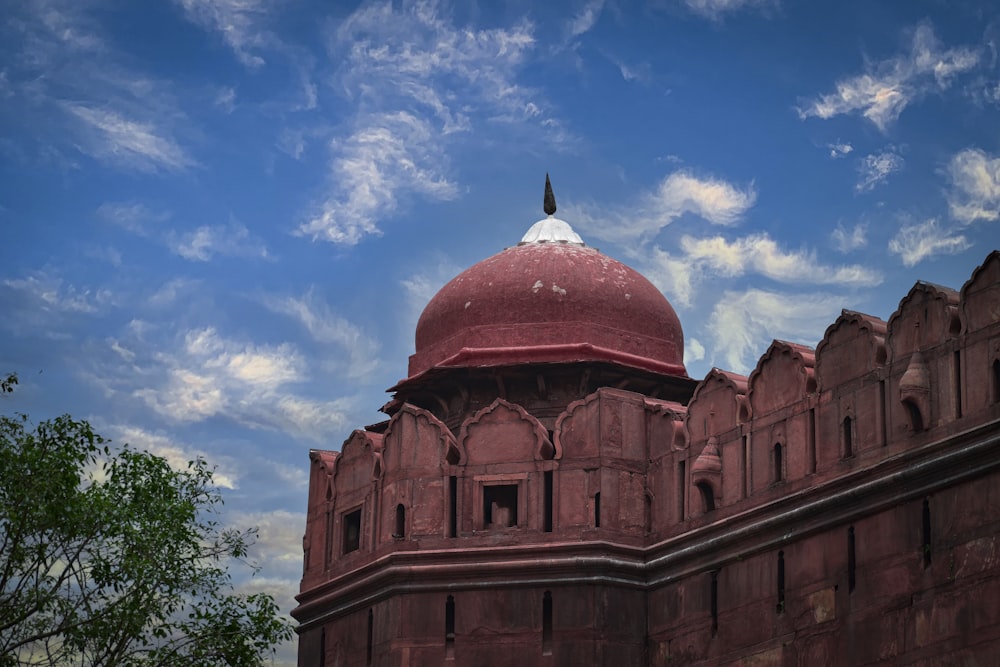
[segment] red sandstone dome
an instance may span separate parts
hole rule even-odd
[[[673,308],[660,291],[638,272],[586,245],[565,221],[550,217],[535,224],[518,244],[474,265],[444,286],[424,309],[416,328],[416,353],[410,358],[409,373],[411,378],[433,367],[476,367],[531,363],[604,361],[674,376],[688,377],[683,364],[683,331]]]

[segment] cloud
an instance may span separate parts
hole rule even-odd
[[[116,225],[134,234],[145,237],[149,236],[153,232],[152,227],[169,219],[171,213],[163,211],[153,211],[144,204],[136,202],[104,202],[95,211],[96,218]]]
[[[231,114],[234,110],[236,106],[236,90],[232,87],[225,87],[219,90],[213,102],[213,104],[221,109],[227,114]]]
[[[315,295],[311,288],[302,298],[292,297],[272,297],[265,299],[264,303],[271,311],[289,316],[303,325],[315,341],[326,344],[333,344],[343,348],[347,352],[348,360],[346,374],[347,378],[360,378],[371,374],[379,364],[379,343],[369,337],[359,328],[344,318],[337,315],[331,310],[328,304]]]
[[[826,326],[834,320],[844,306],[843,296],[821,293],[791,294],[768,291],[754,288],[743,291],[726,291],[713,309],[706,327],[713,341],[713,356],[721,356],[722,364],[715,363],[743,374],[749,373],[772,340],[776,338],[813,346],[822,336]]]
[[[889,241],[888,248],[891,253],[899,255],[905,266],[910,267],[927,258],[942,254],[956,254],[972,246],[964,235],[954,235],[951,231],[940,226],[937,219],[932,218],[921,223],[907,224],[902,226],[894,237]]]
[[[864,73],[843,79],[836,84],[836,91],[805,103],[797,109],[800,119],[812,117],[827,119],[843,114],[859,113],[884,132],[909,105],[931,91],[947,89],[956,75],[968,71],[979,63],[978,51],[965,47],[943,48],[929,23],[921,23],[912,30],[909,51],[867,66]]]
[[[75,159],[78,152],[117,169],[143,172],[180,171],[198,164],[175,137],[175,131],[189,126],[172,93],[174,82],[155,80],[127,65],[136,60],[113,49],[116,41],[104,36],[105,12],[94,3],[53,0],[11,4],[0,27],[0,41],[7,47],[1,94],[14,124],[10,142],[19,155],[68,168],[80,168]]]
[[[400,193],[419,193],[434,199],[452,199],[457,193],[457,187],[444,176],[445,159],[432,127],[424,120],[406,111],[376,115],[343,142],[333,142],[332,147],[335,155],[330,170],[331,193],[296,232],[301,235],[345,245],[356,245],[364,236],[381,234],[376,219],[392,212],[398,207]]]
[[[902,169],[905,161],[899,154],[890,149],[879,153],[865,156],[858,165],[859,180],[855,187],[857,192],[866,192],[885,182],[889,175]]]
[[[713,20],[720,20],[725,14],[747,9],[765,7],[776,4],[777,0],[684,0],[684,4],[694,13]]]
[[[836,249],[843,253],[863,247],[867,244],[867,237],[868,225],[863,223],[859,223],[849,230],[838,224],[831,234],[831,239]]]
[[[589,0],[573,17],[569,22],[567,26],[567,31],[570,37],[573,38],[580,36],[591,30],[596,23],[604,6],[604,0]]]
[[[92,290],[88,288],[80,289],[72,285],[64,285],[63,279],[43,270],[23,278],[17,279],[4,279],[0,284],[9,289],[21,293],[29,298],[35,307],[51,313],[79,313],[88,314],[97,312],[99,308],[113,303],[113,294],[107,289]]]
[[[651,253],[648,274],[651,280],[675,302],[684,306],[692,306],[696,288],[710,278],[738,278],[750,273],[764,276],[777,282],[789,284],[837,285],[853,287],[879,284],[884,279],[880,273],[859,265],[828,266],[819,262],[814,251],[785,251],[765,233],[758,233],[730,241],[721,236],[698,238],[687,235],[681,237],[679,247],[683,253],[676,257],[656,246]]]
[[[226,256],[268,258],[268,250],[261,240],[251,235],[248,229],[240,223],[234,222],[227,225],[201,226],[194,230],[180,234],[173,233],[167,236],[167,244],[174,253],[192,261],[208,261],[216,254]]]
[[[968,224],[979,220],[994,221],[1000,219],[1000,157],[994,157],[979,149],[966,149],[953,156],[947,168],[947,174],[951,182],[951,189],[948,198],[951,216],[960,222]]]
[[[250,428],[264,428],[321,441],[347,426],[347,399],[321,401],[297,394],[293,388],[309,380],[305,357],[291,344],[264,345],[224,338],[213,327],[186,330],[178,350],[154,352],[150,358],[136,359],[145,370],[151,386],[130,389],[132,394],[160,415],[176,423],[198,422],[215,417],[230,419]]]
[[[328,185],[297,230],[300,235],[344,245],[354,245],[366,237],[381,234],[380,221],[392,215],[413,196],[443,201],[457,196],[458,188],[449,176],[448,148],[488,125],[523,133],[528,127],[557,141],[565,138],[565,130],[546,111],[541,100],[533,99],[535,92],[516,83],[516,74],[534,45],[533,26],[526,20],[505,28],[483,30],[454,24],[436,2],[376,2],[363,5],[328,32],[329,59],[338,66],[335,85],[356,113],[342,124],[343,132],[331,140]],[[287,136],[282,141],[283,150],[294,156],[302,155],[302,140]]]
[[[845,142],[839,142],[837,143],[827,144],[827,147],[830,151],[830,157],[834,159],[844,157],[854,150],[853,146],[849,143]]]
[[[123,167],[134,168],[148,173],[164,169],[174,171],[181,170],[196,164],[178,144],[166,135],[151,122],[140,122],[128,119],[110,108],[99,108],[76,104],[66,104],[65,109],[81,120],[92,130],[80,150],[96,159]]]
[[[203,459],[214,469],[213,480],[217,487],[227,489],[237,489],[240,476],[238,463],[230,457],[216,454],[209,454],[203,450],[177,443],[162,431],[154,432],[139,426],[124,424],[113,424],[100,430],[117,441],[128,443],[133,449],[144,450],[164,459],[174,470],[185,470],[189,461],[199,458]]]
[[[213,30],[219,33],[226,44],[230,47],[241,63],[248,67],[255,68],[265,64],[265,60],[254,52],[275,39],[269,33],[260,28],[260,24],[267,16],[270,3],[266,0],[176,0],[184,10],[185,16],[192,22],[207,30]]]
[[[706,351],[704,347],[698,339],[689,337],[685,342],[684,360],[686,364],[697,361],[704,360]]]
[[[691,214],[717,225],[727,226],[736,224],[754,204],[757,196],[752,183],[742,188],[715,177],[699,177],[688,171],[675,171],[663,179],[656,189],[640,195],[637,206],[606,210],[597,205],[567,207],[568,218],[596,237],[618,242],[653,236],[682,215]]]

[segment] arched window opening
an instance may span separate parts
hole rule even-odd
[[[455,604],[454,597],[450,595],[446,598],[445,619],[445,632],[446,654],[446,659],[450,660],[454,660],[455,626]]]
[[[405,537],[405,508],[403,504],[397,504],[395,511],[395,520],[393,538],[401,538]]]
[[[601,525],[601,493],[597,491],[594,495],[594,524],[595,528],[599,528]]]
[[[924,429],[923,417],[919,408],[915,401],[907,400],[903,402],[910,420],[911,427],[914,432],[918,432]]]
[[[704,510],[706,513],[715,510],[715,495],[714,490],[708,482],[702,481],[697,483],[697,487],[699,490],[702,498]]]
[[[342,518],[343,528],[343,553],[346,554],[360,549],[361,539],[361,527],[362,511],[360,508],[351,512],[344,514]]]
[[[553,631],[552,614],[553,610],[552,599],[552,595],[550,591],[545,591],[543,597],[543,613],[542,636],[542,651],[543,655],[552,655],[552,641]]]
[[[772,475],[774,482],[780,482],[784,480],[784,471],[783,448],[781,443],[776,443],[773,448],[773,475]]]
[[[843,419],[843,452],[844,458],[848,458],[854,455],[853,432],[853,421],[849,415]]]

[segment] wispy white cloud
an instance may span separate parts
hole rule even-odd
[[[73,104],[66,104],[66,110],[84,122],[91,131],[84,134],[88,138],[78,147],[84,152],[99,160],[123,167],[149,172],[165,169],[174,171],[193,166],[197,163],[171,138],[151,122],[141,122],[126,118],[112,109]]]
[[[591,30],[596,23],[604,6],[604,0],[588,0],[574,15],[567,24],[567,31],[570,37],[573,38],[580,36]]]
[[[979,149],[966,149],[953,156],[947,168],[947,173],[951,183],[951,190],[948,196],[950,211],[953,218],[967,224],[978,220],[995,221],[1000,219],[1000,157],[995,157]]]
[[[831,158],[835,159],[844,157],[853,152],[854,148],[850,143],[844,142],[838,142],[836,143],[827,144],[827,148],[829,149]]]
[[[133,201],[129,202],[104,202],[95,211],[95,216],[100,220],[114,224],[134,234],[145,237],[149,236],[156,231],[156,227],[170,218],[170,212],[152,210],[146,205],[139,202]]]
[[[213,453],[177,442],[163,431],[154,431],[132,424],[113,424],[101,429],[104,434],[119,442],[128,443],[132,448],[147,451],[166,460],[169,465],[176,470],[186,470],[189,461],[199,458],[203,459],[214,469],[213,480],[217,487],[227,489],[234,489],[238,487],[240,477],[239,466],[235,460],[228,456]]]
[[[457,196],[457,186],[449,176],[448,148],[477,127],[500,124],[518,129],[531,126],[548,135],[561,137],[564,133],[557,120],[548,115],[533,91],[518,84],[516,74],[534,45],[533,26],[524,20],[509,27],[484,30],[455,24],[438,2],[376,2],[363,5],[329,32],[328,48],[331,60],[338,63],[336,84],[358,113],[344,125],[347,131],[330,142],[329,186],[297,231],[303,236],[351,246],[367,236],[381,234],[380,221],[392,215],[411,196],[441,200]],[[288,154],[301,155],[303,141],[284,141]]]
[[[444,176],[446,160],[441,150],[434,131],[428,122],[412,114],[401,111],[377,115],[343,142],[335,142],[332,146],[335,155],[330,170],[330,194],[298,229],[300,235],[346,245],[354,245],[366,236],[381,234],[376,220],[396,210],[401,194],[418,193],[436,199],[451,199],[457,194],[456,186]]]
[[[236,98],[237,94],[235,88],[231,87],[224,87],[218,91],[214,99],[213,104],[223,110],[226,114],[230,114],[235,110],[236,104]]]
[[[980,56],[976,50],[968,47],[943,48],[929,23],[922,23],[913,28],[908,52],[868,65],[864,73],[843,79],[836,84],[836,91],[802,104],[798,109],[799,118],[817,117],[825,120],[841,114],[859,113],[884,132],[909,105],[932,90],[946,90],[957,75],[970,70],[978,64]]]
[[[0,41],[6,42],[3,93],[16,128],[14,143],[28,160],[40,159],[65,168],[79,168],[77,153],[117,169],[144,172],[179,171],[198,164],[177,136],[190,124],[178,106],[172,82],[152,79],[129,64],[136,61],[116,49],[116,40],[107,36],[106,12],[97,8],[100,3],[59,0],[42,0],[12,5],[0,27]]]
[[[131,394],[163,417],[175,423],[199,422],[214,417],[228,418],[248,427],[277,430],[319,441],[346,427],[348,400],[316,400],[296,392],[294,388],[310,378],[303,355],[291,344],[258,344],[226,338],[211,327],[187,330],[178,349],[157,352],[142,362],[153,369],[147,375],[151,386],[131,389]]]
[[[706,328],[713,341],[713,363],[744,374],[749,373],[772,340],[777,338],[814,346],[821,337],[826,326],[834,320],[845,304],[844,297],[825,293],[793,294],[774,292],[754,288],[743,291],[726,291],[714,307]]]
[[[894,149],[890,148],[880,153],[869,154],[860,161],[858,166],[859,180],[855,187],[857,192],[866,192],[885,182],[889,176],[903,168],[905,161]]]
[[[1,284],[11,290],[19,292],[31,299],[38,308],[55,313],[93,313],[114,302],[112,291],[105,289],[80,289],[70,284],[66,284],[63,279],[47,271],[38,271],[24,278],[4,279]]]
[[[684,359],[686,364],[703,360],[705,357],[706,351],[702,343],[697,339],[689,336],[685,341]]]
[[[232,50],[241,63],[248,67],[255,68],[265,64],[264,58],[257,53],[262,46],[274,41],[274,36],[261,27],[267,17],[272,3],[268,0],[175,0],[180,4],[189,20],[205,29],[218,32],[224,41]]]
[[[719,178],[698,176],[688,171],[675,171],[664,178],[655,190],[646,192],[638,197],[638,205],[604,210],[597,204],[566,207],[568,219],[596,237],[619,242],[625,240],[651,237],[683,215],[691,214],[716,225],[727,226],[735,224],[755,204],[757,194],[752,183],[742,188]]]
[[[777,4],[777,0],[682,0],[689,10],[704,17],[714,20],[719,20],[727,14],[746,9],[770,7]]]
[[[864,223],[860,223],[848,230],[839,223],[831,234],[831,239],[836,249],[843,253],[863,247],[867,244],[867,239],[868,225]]]
[[[178,255],[192,261],[209,261],[214,255],[267,258],[269,253],[263,242],[251,234],[245,226],[237,222],[233,222],[228,225],[203,225],[192,231],[168,235],[167,242],[172,251]]]
[[[379,345],[377,341],[368,336],[357,326],[333,312],[329,305],[315,294],[313,290],[309,290],[303,297],[269,297],[264,300],[265,305],[274,312],[289,316],[304,326],[314,340],[321,343],[338,345],[347,353],[348,362],[344,374],[350,378],[358,378],[371,374],[379,364]]]
[[[923,260],[936,255],[947,254],[956,254],[972,246],[970,241],[962,234],[955,234],[952,230],[942,227],[934,217],[921,223],[904,224],[889,242],[888,247],[889,251],[900,256],[905,266],[911,267]]]

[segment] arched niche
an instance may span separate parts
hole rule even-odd
[[[439,469],[446,464],[457,465],[462,463],[465,457],[457,441],[446,425],[430,412],[408,403],[403,403],[390,420],[383,438],[383,457],[386,471],[405,476]]]
[[[888,361],[888,349],[886,343],[887,323],[879,318],[855,311],[843,310],[837,320],[827,328],[823,338],[815,350],[815,366],[819,390],[831,389],[848,381],[864,375],[874,369],[884,367]]]
[[[469,465],[493,463],[509,463],[521,461],[546,460],[556,458],[556,451],[547,431],[539,421],[520,406],[498,398],[464,422],[461,428],[459,440]]]
[[[764,416],[777,410],[797,403],[818,390],[815,378],[815,351],[809,347],[785,341],[774,340],[764,355],[760,358],[756,367],[748,378],[748,395],[751,412],[755,418]]]

